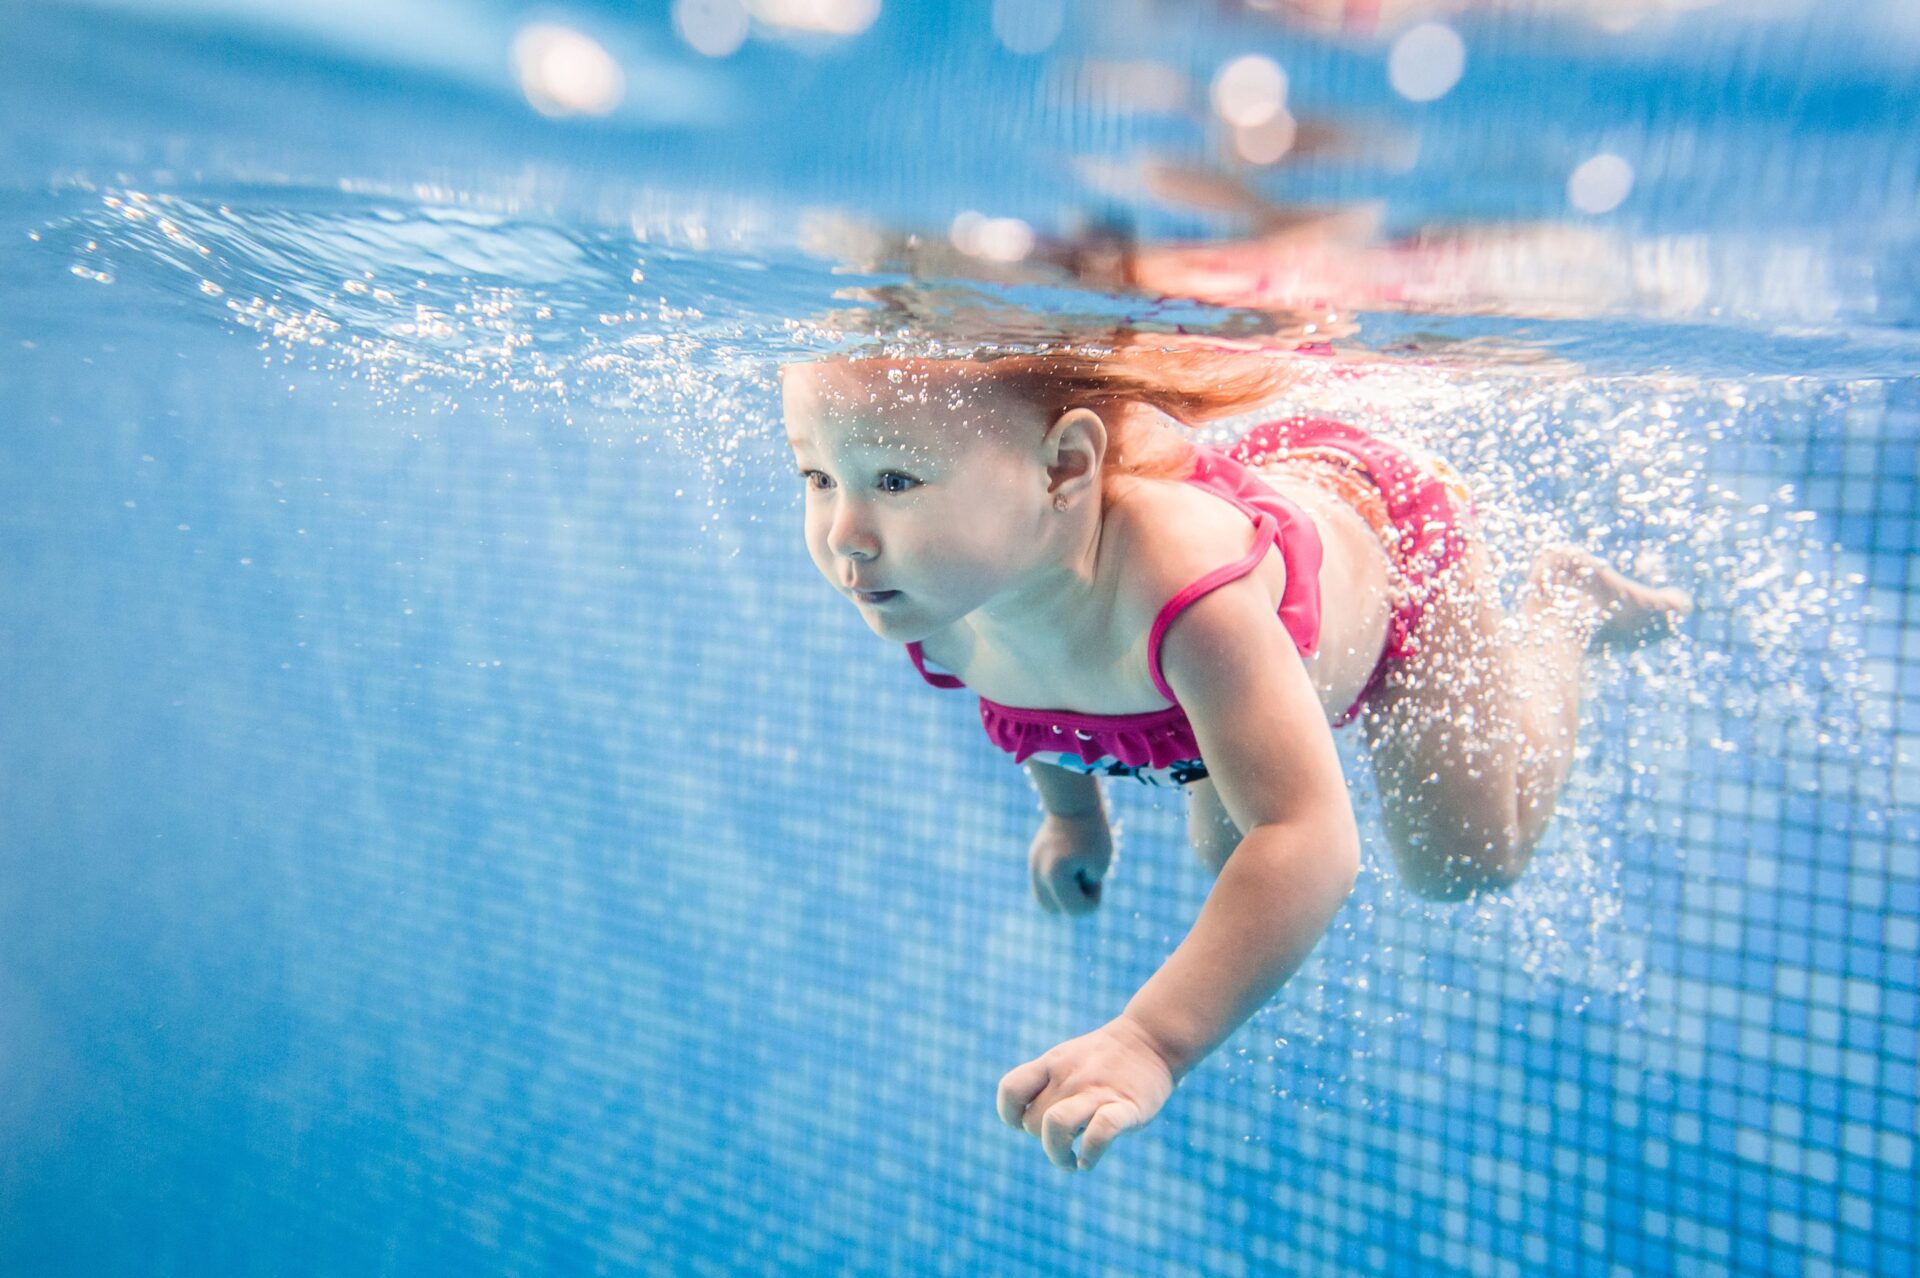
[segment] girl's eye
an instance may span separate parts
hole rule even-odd
[[[899,472],[884,472],[879,476],[878,484],[882,491],[892,494],[903,493],[919,485],[921,481]],[[832,485],[831,479],[822,472],[815,470],[800,471],[802,479],[808,488],[817,491],[824,491]]]

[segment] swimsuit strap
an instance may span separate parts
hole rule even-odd
[[[1148,644],[1149,671],[1156,688],[1168,701],[1178,705],[1178,699],[1163,678],[1160,667],[1160,648],[1165,631],[1180,612],[1200,597],[1251,572],[1263,559],[1268,549],[1280,540],[1280,527],[1272,513],[1261,511],[1258,516],[1252,547],[1242,559],[1210,572],[1181,590],[1161,608],[1151,628]]]
[[[956,689],[965,687],[963,681],[951,675],[930,672],[926,669],[921,643],[916,640],[905,645],[916,668],[927,683],[938,688]]]

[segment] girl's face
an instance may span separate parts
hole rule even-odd
[[[783,370],[783,409],[788,439],[806,489],[805,536],[812,559],[826,580],[854,603],[876,635],[901,643],[923,639],[996,600],[1032,570],[1047,547],[1048,473],[1040,448],[1046,424],[1039,410],[1010,394],[949,372],[818,363]]]

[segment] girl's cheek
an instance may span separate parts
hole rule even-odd
[[[809,517],[804,529],[803,539],[810,556],[823,573],[827,572],[827,567],[830,557],[827,551],[825,540],[825,529]]]

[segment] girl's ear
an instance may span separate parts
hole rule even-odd
[[[1098,491],[1101,466],[1108,443],[1107,428],[1101,417],[1090,409],[1082,407],[1065,411],[1050,425],[1043,442],[1043,457],[1048,473],[1048,494],[1057,499],[1077,500],[1086,493]]]

